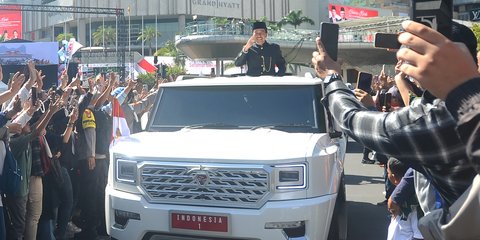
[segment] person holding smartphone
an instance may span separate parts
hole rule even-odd
[[[284,76],[286,69],[286,62],[282,55],[279,45],[268,43],[266,40],[268,35],[268,31],[265,22],[255,22],[253,25],[253,31],[252,35],[248,40],[235,60],[235,66],[241,67],[246,64],[248,69],[246,74],[249,76],[259,76],[263,75],[278,76]],[[279,71],[275,71],[277,67]]]
[[[358,142],[378,152],[392,156],[408,164],[431,180],[432,185],[436,188],[447,209],[467,190],[476,174],[474,168],[468,164],[468,157],[465,150],[465,145],[458,136],[456,121],[443,102],[427,92],[420,98],[415,99],[409,106],[394,112],[385,113],[368,111],[354,97],[341,80],[341,69],[340,64],[332,60],[326,53],[320,41],[317,40],[318,51],[313,53],[312,63],[315,67],[318,76],[325,78],[326,86],[324,105],[332,114],[336,122],[347,134]],[[452,31],[457,33],[451,35],[451,41],[465,43],[470,51],[476,53],[476,37],[468,27],[454,22],[452,26]],[[433,74],[444,82],[440,74],[430,71],[423,74]],[[420,59],[407,58],[407,62],[418,61]],[[400,69],[405,72],[409,68],[405,67]],[[445,64],[443,68],[452,70]],[[407,51],[401,49],[397,54]],[[426,50],[433,51],[438,48],[432,48]],[[471,55],[473,61],[477,54]],[[402,33],[398,39],[402,42]],[[407,37],[404,42],[412,39]],[[427,44],[420,42],[414,42],[418,44]],[[417,72],[415,76],[421,76]],[[408,71],[408,75],[412,76]]]

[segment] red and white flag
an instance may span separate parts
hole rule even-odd
[[[135,66],[135,70],[139,73],[143,73],[143,74],[148,72],[149,73],[154,73],[157,69],[157,67],[156,67],[149,62],[144,58],[141,59],[141,60],[137,62]]]
[[[130,130],[126,121],[124,113],[122,108],[120,104],[117,99],[118,98],[114,98],[112,105],[113,130],[112,133],[112,145],[114,145],[116,140],[120,137],[125,136],[129,136],[130,134]]]
[[[83,45],[76,41],[75,38],[70,38],[69,42],[68,42],[66,51],[67,53],[67,58],[69,58],[70,59],[79,49],[83,47]]]

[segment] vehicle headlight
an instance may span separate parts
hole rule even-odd
[[[274,166],[275,176],[275,183],[276,189],[280,190],[291,189],[306,189],[306,164],[296,164],[294,165],[280,165]]]
[[[116,166],[116,181],[119,182],[134,184],[136,183],[137,169],[137,163],[138,162],[129,160],[117,159]]]

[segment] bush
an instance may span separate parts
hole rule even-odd
[[[139,74],[137,78],[142,84],[147,84],[150,90],[156,83],[155,74],[153,73],[141,73],[143,74]]]

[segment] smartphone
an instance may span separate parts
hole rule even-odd
[[[143,84],[143,91],[148,92],[148,85],[147,84]]]
[[[439,1],[423,0],[412,0],[411,12],[410,16],[412,20],[423,24],[434,29],[443,34],[447,38],[451,36],[452,32],[453,5],[453,0],[443,0]]]
[[[391,105],[392,94],[387,92],[386,94],[385,92],[385,95],[383,105],[384,106],[386,107],[387,111],[390,111]]]
[[[327,53],[330,57],[332,59],[335,61],[337,60],[338,48],[338,44],[339,26],[336,24],[331,23],[321,22],[320,28],[320,32],[319,36],[324,46]]]
[[[384,33],[375,33],[374,46],[374,47],[378,48],[393,49],[400,49],[401,45],[398,41],[398,34]]]
[[[35,106],[36,106],[38,94],[37,96],[37,89],[34,87],[32,87],[31,89],[32,97],[31,95],[32,105]]]
[[[376,104],[378,111],[382,111],[382,107],[384,106],[385,102],[385,92],[380,92],[378,96],[378,98],[376,102]]]
[[[368,93],[370,93],[372,90],[371,86],[372,84],[373,75],[369,73],[364,72],[360,72],[358,73],[357,82],[357,88],[362,90]]]

